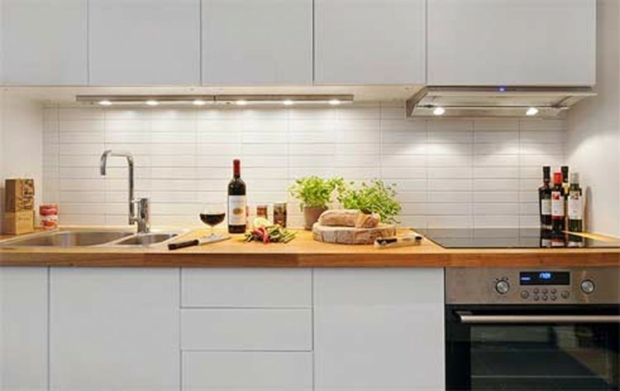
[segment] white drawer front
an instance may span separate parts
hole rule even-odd
[[[184,391],[281,391],[312,391],[312,353],[296,352],[183,352],[182,391]]]
[[[181,334],[182,338],[181,349],[186,350],[246,351],[250,350],[265,351],[312,351],[312,315],[310,309],[183,309],[181,318],[182,330]]]
[[[311,300],[312,269],[279,269],[275,268],[239,269],[201,269],[183,268],[182,273],[182,307],[221,307],[244,308],[311,308]]]

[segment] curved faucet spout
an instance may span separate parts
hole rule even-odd
[[[102,176],[105,176],[107,172],[107,163],[108,157],[112,156],[117,157],[126,157],[128,165],[129,189],[129,200],[128,198],[129,206],[129,224],[131,225],[135,223],[138,219],[135,212],[134,197],[134,162],[132,154],[130,152],[120,151],[107,150],[101,155],[100,166],[100,172]]]

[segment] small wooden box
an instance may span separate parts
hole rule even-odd
[[[30,211],[34,211],[34,198],[35,194],[34,179],[25,179],[19,178],[17,179],[5,179],[5,212],[15,213],[17,212]]]
[[[34,211],[22,211],[20,212],[5,212],[3,222],[3,230],[5,234],[17,235],[22,234],[34,232]]]

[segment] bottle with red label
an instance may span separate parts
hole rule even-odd
[[[563,185],[563,178],[561,172],[554,172],[554,185],[551,191],[551,208],[552,228],[551,243],[552,247],[565,247],[565,195]]]

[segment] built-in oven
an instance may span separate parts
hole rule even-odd
[[[620,267],[602,267],[600,268],[530,269],[504,268],[455,268],[446,270],[446,384],[448,390],[620,390]]]

